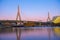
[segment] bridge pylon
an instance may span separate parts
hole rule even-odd
[[[19,5],[18,6],[18,10],[16,18],[17,25],[20,25],[21,23],[21,18],[20,14]]]
[[[47,22],[50,22],[51,21],[49,11],[48,13]]]

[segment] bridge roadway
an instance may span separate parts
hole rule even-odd
[[[12,20],[0,20],[0,26],[17,26],[17,22],[21,22],[20,21]],[[22,20],[21,23],[24,23]],[[21,26],[20,24],[19,26]]]
[[[21,21],[21,25],[17,25],[17,22],[20,23],[20,21],[12,20],[0,20],[0,26],[4,26],[15,27],[19,27],[30,26],[52,26],[54,24],[51,22],[43,22],[31,21]]]

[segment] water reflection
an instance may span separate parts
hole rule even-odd
[[[17,40],[20,40],[21,34],[21,29],[19,28],[14,29],[16,30],[16,34]]]
[[[52,29],[54,30],[53,31],[55,38],[58,38],[60,40],[60,27],[56,27]]]
[[[47,28],[48,34],[48,38],[49,36],[48,40],[52,40],[50,39],[51,35],[51,28]]]
[[[49,27],[50,28],[46,27],[37,27],[25,28],[21,28],[18,27],[14,28],[0,28],[0,39],[3,40],[59,40],[60,38],[60,28],[55,28],[57,27],[53,28]],[[3,29],[4,29],[4,30],[3,31]],[[57,32],[57,30],[58,30],[58,31]]]

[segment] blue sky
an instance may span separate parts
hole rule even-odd
[[[60,0],[0,0],[0,19],[5,20],[15,20],[16,18],[17,10],[19,9],[17,8],[19,3],[20,8],[20,12],[22,20],[38,20],[36,21],[42,20],[43,21],[47,19],[48,11],[50,14],[50,16],[51,18],[55,16],[59,16],[60,14]]]

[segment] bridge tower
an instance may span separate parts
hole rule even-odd
[[[47,22],[50,22],[51,21],[49,11],[48,13]]]
[[[17,25],[20,25],[21,23],[21,18],[20,13],[19,6],[18,4],[18,9],[16,19]]]

